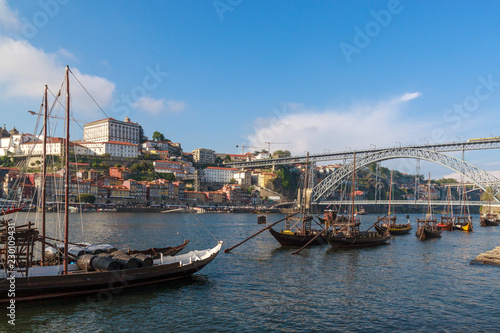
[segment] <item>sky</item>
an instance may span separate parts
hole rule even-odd
[[[121,120],[128,116],[143,127],[147,136],[158,130],[174,142],[180,142],[185,151],[206,147],[220,153],[241,153],[241,145],[247,152],[266,148],[288,150],[297,155],[405,145],[462,141],[472,138],[499,136],[500,82],[500,19],[500,3],[496,1],[336,1],[270,1],[252,0],[166,1],[100,1],[50,0],[28,1],[0,0],[0,110],[8,130],[15,126],[20,132],[33,133],[36,120],[27,110],[39,110],[45,83],[55,95],[61,85],[66,64],[96,101],[104,113],[77,83],[72,83],[72,106],[75,119],[88,122],[109,117]],[[499,151],[466,152],[465,160],[500,177]],[[422,163],[421,172],[432,172],[431,178],[449,176],[453,171],[431,163]],[[393,160],[383,164],[397,169],[402,163]]]

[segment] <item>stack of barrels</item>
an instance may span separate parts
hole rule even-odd
[[[89,271],[112,271],[124,269],[132,269],[142,267],[148,267],[153,265],[153,259],[146,255],[138,253],[140,254],[127,255],[124,251],[119,250],[108,244],[103,244],[84,247],[75,246],[68,249],[68,252],[77,258],[76,261],[77,266],[82,270]]]

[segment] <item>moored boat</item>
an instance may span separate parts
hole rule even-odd
[[[430,183],[430,175],[429,173],[428,192],[428,210],[426,215],[424,219],[417,218],[417,225],[416,236],[421,240],[425,240],[435,238],[440,238],[442,232],[437,226],[437,220],[432,214],[430,196],[431,198]]]
[[[356,165],[355,161],[356,153],[353,153],[352,194],[351,216],[347,218],[347,222],[339,222],[332,225],[332,231],[328,234],[327,239],[329,245],[333,248],[360,247],[373,246],[387,244],[391,236],[387,228],[383,228],[379,225],[379,221],[373,224],[374,230],[370,231],[371,227],[364,231],[360,231],[360,224],[361,224],[354,211],[355,195],[354,196],[355,188],[355,177]]]
[[[189,276],[199,271],[216,257],[222,246],[222,241],[218,241],[215,247],[204,250],[195,250],[188,253],[174,256],[164,255],[176,253],[185,247],[187,241],[178,247],[146,250],[129,256],[124,253],[109,257],[101,257],[97,252],[89,253],[82,247],[74,249],[69,248],[69,244],[78,245],[69,242],[69,185],[64,186],[64,246],[60,247],[49,243],[52,239],[45,234],[45,213],[47,209],[45,198],[47,120],[47,86],[45,86],[44,103],[44,120],[42,196],[41,212],[42,218],[41,231],[34,227],[34,223],[30,222],[20,225],[12,220],[0,219],[0,302],[6,303],[91,294],[95,295],[101,291],[113,291],[144,285],[163,282]],[[64,183],[70,184],[69,155],[70,102],[69,91],[69,67],[66,67],[65,85],[66,89],[66,123]],[[52,246],[55,256],[50,262],[46,256],[46,245]],[[41,260],[35,259],[35,247],[41,243]],[[156,252],[159,257],[154,254],[148,255],[148,251]],[[56,99],[65,93],[60,91]],[[144,264],[148,258],[148,265]],[[129,262],[133,265],[124,265]]]

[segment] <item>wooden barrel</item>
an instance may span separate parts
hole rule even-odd
[[[124,251],[120,250],[116,250],[109,253],[113,256],[120,255],[126,255],[126,253]]]
[[[76,263],[78,267],[82,270],[87,271],[93,271],[94,269],[91,264],[92,260],[97,257],[96,256],[91,254],[83,254],[85,255],[80,255],[77,259]]]
[[[88,246],[85,248],[86,252],[94,254],[105,253],[110,253],[118,250],[110,244],[95,244],[97,245],[92,245]]]
[[[49,261],[57,259],[59,256],[59,250],[56,248],[49,246],[48,245],[45,249],[45,256],[46,260],[50,260]]]
[[[73,246],[68,248],[68,252],[72,255],[76,257],[80,256],[86,253],[84,248],[79,246]]]
[[[95,270],[102,271],[110,271],[119,270],[120,268],[120,264],[116,261],[111,258],[107,257],[103,257],[95,256],[93,260],[91,261],[91,265]]]
[[[122,254],[117,254],[112,256],[113,260],[117,261],[122,269],[131,269],[138,268],[139,266],[139,261],[124,253]],[[114,252],[115,253],[119,251]]]
[[[112,255],[109,253],[108,253],[103,252],[96,255],[99,257],[107,257],[112,258]]]
[[[149,267],[153,265],[153,260],[151,257],[141,253],[136,253],[138,254],[133,254],[130,256],[139,262],[139,267]]]

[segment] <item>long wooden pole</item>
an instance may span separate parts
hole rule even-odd
[[[66,131],[65,154],[65,198],[64,223],[65,227],[64,248],[64,267],[63,274],[68,274],[68,248],[69,226],[69,178],[69,145],[70,135],[69,131],[70,123],[70,112],[69,71],[69,66],[66,66],[66,91],[67,95],[66,118]]]
[[[47,171],[46,164],[46,152],[47,136],[48,102],[48,87],[49,86],[45,85],[44,94],[44,126],[43,139],[42,170],[42,185],[41,183],[42,191],[42,198],[41,202],[42,210],[41,216],[42,220],[42,237],[46,236],[46,183],[46,175]],[[42,242],[41,247],[41,266],[45,266],[45,242]]]
[[[229,252],[233,249],[237,247],[254,237],[268,229],[282,221],[299,213],[300,212],[296,212],[296,213],[289,215],[270,225],[262,229],[256,233],[239,243],[234,246],[224,250],[224,253],[228,253]]]

